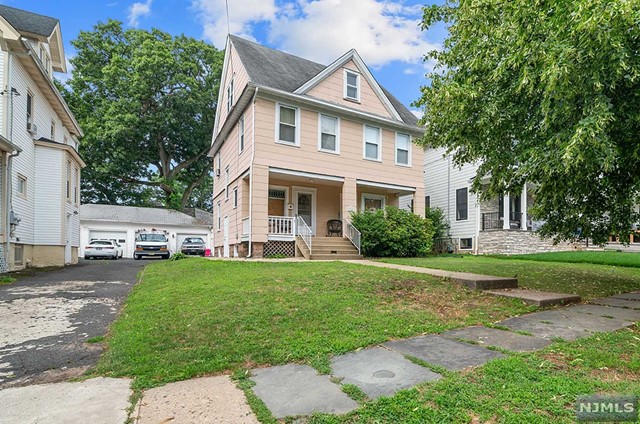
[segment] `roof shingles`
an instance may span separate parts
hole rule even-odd
[[[169,209],[140,207],[123,206],[117,205],[85,204],[80,206],[80,218],[83,220],[91,220],[133,223],[147,225],[165,225],[208,226],[200,220],[194,217],[181,212]]]
[[[20,32],[24,32],[46,37],[49,37],[53,32],[59,21],[58,19],[34,13],[4,5],[0,5],[0,15],[13,27]]]

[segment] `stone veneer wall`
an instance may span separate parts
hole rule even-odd
[[[563,251],[582,250],[585,248],[585,244],[575,243],[560,243],[556,245],[549,239],[542,239],[535,233],[530,231],[512,230],[492,230],[479,232],[478,243],[478,254],[523,254],[549,252]]]

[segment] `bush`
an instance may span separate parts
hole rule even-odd
[[[362,233],[361,246],[363,255],[373,257],[410,257],[427,255],[431,249],[433,241],[433,229],[430,221],[410,212],[393,207],[388,207],[383,210],[361,212],[352,214],[352,224]]]
[[[189,256],[181,252],[177,252],[172,255],[170,259],[172,261],[176,261],[180,260],[187,259]]]

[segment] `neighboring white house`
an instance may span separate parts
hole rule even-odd
[[[86,204],[80,206],[80,237],[81,241],[80,256],[84,256],[84,248],[91,240],[102,239],[116,240],[123,248],[123,256],[127,258],[133,258],[136,232],[141,230],[152,231],[164,231],[169,239],[169,250],[173,253],[178,251],[183,240],[188,237],[202,237],[209,249],[212,245],[212,213],[195,209],[194,216],[168,209],[107,205]]]
[[[2,254],[0,264],[1,271],[19,269],[29,266],[63,265],[77,262],[79,241],[79,221],[78,214],[80,182],[80,171],[84,164],[77,152],[79,138],[83,132],[53,83],[53,72],[66,72],[66,62],[59,20],[6,6],[0,4],[0,115],[1,209]]]
[[[570,250],[580,249],[581,245],[564,243],[555,245],[549,240],[542,239],[534,233],[543,222],[532,221],[528,212],[534,201],[531,184],[527,184],[518,193],[508,193],[486,201],[480,201],[479,196],[471,190],[472,182],[476,175],[477,165],[466,164],[460,168],[455,166],[451,155],[445,155],[445,149],[426,148],[424,158],[425,202],[426,207],[436,207],[442,209],[450,225],[449,234],[453,251],[480,254],[502,253],[507,254]]]

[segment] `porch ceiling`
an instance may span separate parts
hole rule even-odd
[[[356,180],[357,186],[360,188],[372,188],[386,190],[386,192],[392,194],[396,194],[400,196],[414,194],[416,190],[416,187],[405,186],[385,183],[360,180]]]
[[[332,186],[338,187],[343,186],[344,178],[335,176],[311,173],[300,171],[291,170],[276,168],[269,168],[269,174],[270,178],[274,178],[300,184],[310,184]]]

